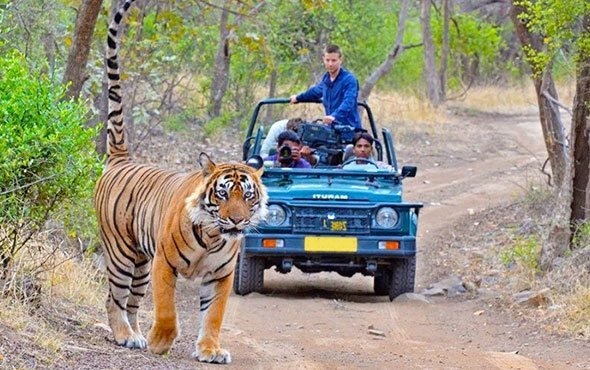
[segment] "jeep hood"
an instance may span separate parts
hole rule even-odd
[[[390,181],[381,180],[372,182],[364,181],[340,179],[334,179],[330,181],[326,179],[296,179],[291,182],[270,181],[265,183],[270,199],[277,200],[333,201],[388,202],[401,202],[402,196],[402,187],[398,184],[394,184]]]

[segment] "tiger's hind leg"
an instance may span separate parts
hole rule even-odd
[[[198,361],[202,362],[228,364],[232,362],[230,352],[220,347],[219,335],[223,318],[233,281],[233,271],[230,275],[204,284],[200,288],[200,327],[199,334],[196,345],[196,351],[192,354]]]
[[[133,294],[135,293],[144,294],[147,287],[140,286],[134,289],[133,286],[134,275],[139,276],[143,274],[140,272],[145,270],[145,265],[139,264],[140,268],[136,270],[136,263],[137,255],[130,256],[125,253],[114,254],[112,251],[105,253],[109,282],[109,295],[106,302],[106,307],[108,319],[115,341],[119,345],[129,348],[146,348],[147,343],[140,331],[135,331],[132,325],[137,329],[139,329],[137,322],[137,310],[140,297]],[[148,265],[148,280],[149,278],[149,262]],[[127,314],[130,307],[131,313]],[[128,248],[127,253],[131,252]]]
[[[127,303],[127,314],[130,326],[135,334],[138,338],[138,347],[143,349],[147,347],[147,342],[143,335],[139,326],[138,317],[138,312],[140,304],[144,297],[150,280],[151,264],[151,260],[145,255],[142,254],[138,256],[135,266],[130,293]]]

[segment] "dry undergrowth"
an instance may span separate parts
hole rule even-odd
[[[35,245],[21,251],[16,257],[4,280],[0,280],[0,353],[0,368],[6,367],[15,368],[52,367],[59,362],[63,348],[71,341],[70,332],[76,327],[86,327],[97,322],[97,317],[102,314],[102,308],[106,294],[106,286],[103,274],[90,258],[59,243],[59,247],[47,245],[55,243],[55,238],[42,237]]]

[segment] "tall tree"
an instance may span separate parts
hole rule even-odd
[[[554,266],[559,257],[563,257],[571,247],[570,241],[572,233],[579,224],[588,220],[588,210],[590,203],[590,184],[589,180],[590,148],[588,131],[590,127],[590,3],[586,0],[520,0],[512,2],[511,17],[522,45],[533,71],[533,80],[538,98],[540,117],[552,171],[556,179],[556,200],[552,215],[552,220],[547,239],[543,244],[540,260],[542,268],[548,269]],[[558,101],[551,73],[553,56],[562,51],[573,52],[576,63],[576,93],[574,101],[571,128],[571,145],[567,148],[563,126],[559,118]]]
[[[436,107],[442,103],[442,96],[440,82],[436,72],[436,62],[435,47],[432,34],[431,23],[431,0],[421,0],[420,21],[422,28],[423,51],[424,57],[424,73],[427,92],[427,96],[431,104]]]
[[[575,162],[576,170],[576,176],[580,172],[585,174],[587,182],[589,177],[590,153],[588,134],[590,127],[590,44],[586,46],[587,50],[583,49],[578,53],[578,61],[576,91],[573,108],[572,131],[579,135],[584,139],[574,141]],[[590,184],[586,183],[586,195],[584,204],[573,204],[572,210],[581,208],[585,209],[584,220],[588,220],[588,205],[590,205],[590,191],[588,188]],[[586,39],[590,41],[590,12],[584,15],[582,25],[582,31]],[[574,197],[575,202],[582,200]],[[574,188],[577,186],[574,181]]]
[[[406,49],[403,45],[403,40],[405,29],[405,24],[408,14],[409,4],[409,0],[402,0],[399,13],[398,20],[397,33],[393,47],[386,57],[385,61],[378,66],[365,81],[362,86],[359,93],[359,100],[363,101],[367,100],[372,90],[380,78],[390,72],[393,66],[395,59]]]
[[[69,53],[63,78],[63,83],[68,85],[66,97],[71,98],[78,98],[84,83],[87,79],[86,68],[97,18],[101,8],[103,0],[84,0],[81,5],[77,13],[76,22],[72,39],[72,46]]]
[[[450,51],[450,44],[449,40],[450,24],[451,4],[451,0],[442,0],[443,25],[442,36],[441,56],[440,63],[439,71],[440,87],[441,100],[446,100],[447,86],[447,76],[448,58]]]
[[[545,51],[542,35],[534,32],[527,21],[527,8],[518,1],[512,0],[512,7],[510,13],[512,21],[515,27],[516,34],[525,52],[529,53],[529,61],[533,71],[532,76],[537,98],[540,121],[551,168],[555,181],[555,196],[557,200],[553,219],[546,239],[543,244],[539,260],[543,269],[550,269],[556,257],[560,256],[570,247],[570,204],[571,200],[570,181],[566,180],[566,175],[570,176],[570,171],[568,171],[569,161],[566,148],[564,129],[560,119],[559,108],[555,103],[558,97],[551,70],[552,63],[540,67],[533,62],[531,52],[541,53]]]
[[[221,13],[219,24],[219,42],[215,59],[215,64],[211,87],[209,110],[209,116],[213,118],[220,115],[222,104],[222,100],[228,85],[230,64],[230,30],[228,26],[229,9],[227,8],[232,0],[225,0]]]
[[[221,112],[223,99],[225,95],[229,82],[229,77],[231,57],[231,47],[230,42],[234,34],[234,30],[240,26],[245,16],[252,16],[258,13],[265,2],[264,0],[253,7],[246,13],[232,12],[230,8],[231,0],[225,0],[224,4],[221,10],[221,15],[219,25],[219,32],[220,36],[216,55],[212,81],[208,113],[211,118],[218,117]],[[235,14],[234,23],[230,25],[229,20],[230,12]]]
[[[560,117],[559,107],[556,103],[558,99],[558,95],[552,73],[552,62],[544,66],[539,66],[531,62],[532,76],[538,103],[540,120],[553,176],[557,187],[562,185],[564,178],[564,172],[568,161],[568,157],[564,126]],[[533,32],[527,24],[526,16],[527,10],[518,0],[512,0],[512,6],[510,14],[516,31],[516,34],[523,48],[530,56],[530,52],[541,53],[545,52],[545,46],[543,40],[543,36],[539,33]]]

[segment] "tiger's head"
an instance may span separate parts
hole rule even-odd
[[[193,224],[200,224],[206,229],[210,227],[218,229],[224,237],[237,237],[248,227],[254,227],[265,218],[267,211],[267,192],[261,180],[263,169],[255,169],[245,164],[235,162],[215,164],[206,153],[200,153],[199,160],[202,167],[202,181],[186,202],[187,211]]]

